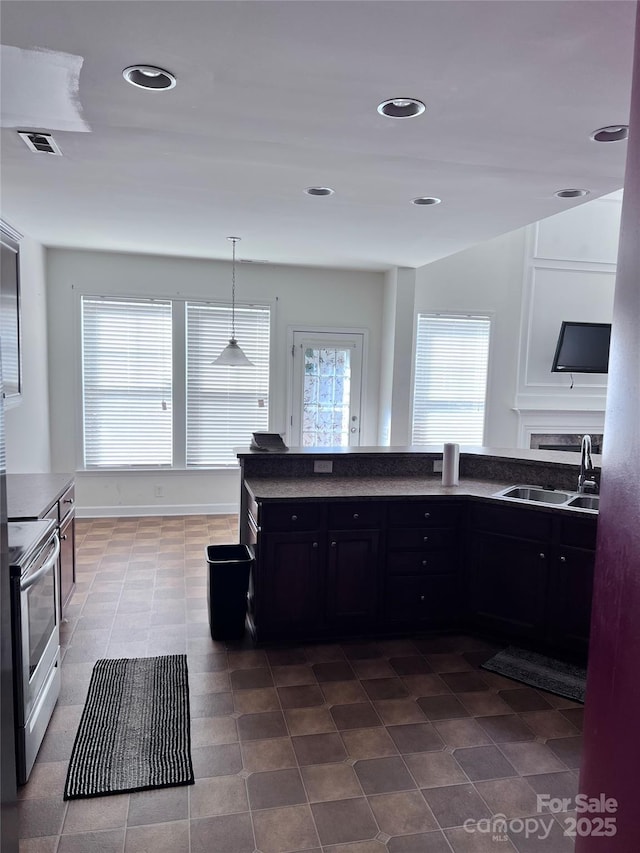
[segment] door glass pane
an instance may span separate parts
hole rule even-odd
[[[347,348],[325,348],[305,347],[304,353],[303,414],[302,437],[302,446],[310,447],[349,446],[349,426],[351,375],[351,350]]]

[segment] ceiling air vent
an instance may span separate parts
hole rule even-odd
[[[22,131],[18,131],[18,134],[22,139],[30,150],[35,153],[44,153],[62,156],[61,151],[51,134],[45,133]]]

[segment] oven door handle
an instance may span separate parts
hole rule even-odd
[[[20,587],[21,591],[26,591],[33,585],[43,576],[49,572],[59,556],[60,550],[60,541],[56,532],[54,536],[54,549],[51,555],[41,567],[33,574],[28,576],[25,580],[20,582]]]

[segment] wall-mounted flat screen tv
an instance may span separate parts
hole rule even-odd
[[[607,373],[609,355],[611,324],[582,322],[563,321],[561,327],[551,370],[553,372],[598,373]]]

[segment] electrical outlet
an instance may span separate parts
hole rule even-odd
[[[154,489],[154,493],[155,497],[159,498],[164,496],[164,489],[162,485],[156,485]]]
[[[433,472],[436,473],[441,473],[443,469],[443,460],[441,459],[437,459],[433,461]]]
[[[314,473],[326,473],[330,474],[333,470],[333,460],[314,460]]]

